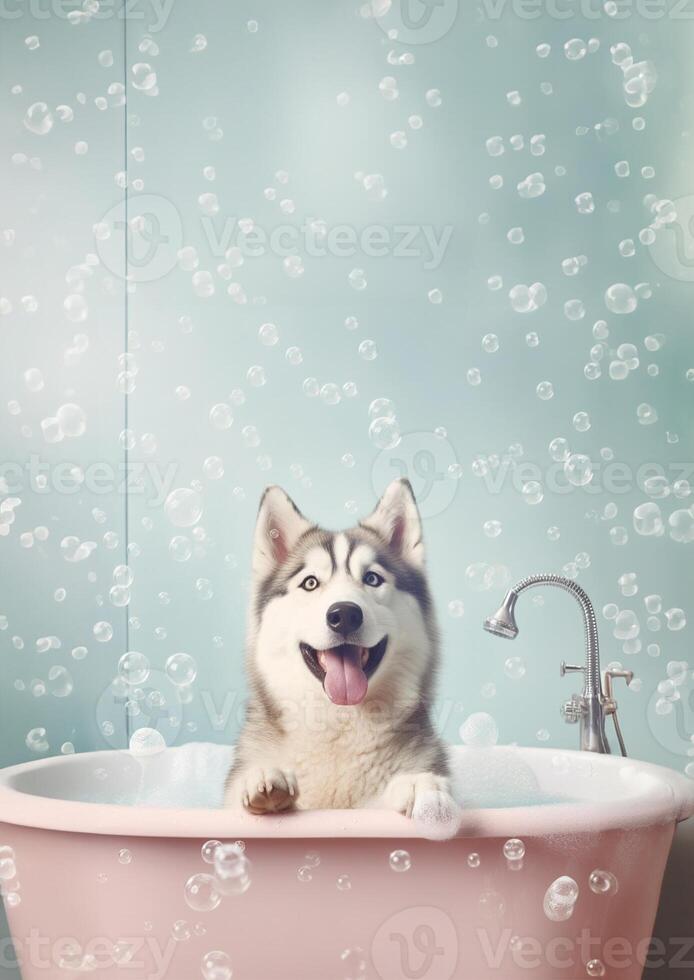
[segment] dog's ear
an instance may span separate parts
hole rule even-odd
[[[261,499],[255,532],[253,562],[254,575],[264,578],[285,561],[300,537],[312,525],[304,517],[290,498],[279,486],[269,486]]]
[[[365,526],[377,532],[397,555],[419,567],[424,565],[424,551],[421,521],[411,484],[407,479],[399,479],[392,482],[387,488],[373,513],[361,523]]]

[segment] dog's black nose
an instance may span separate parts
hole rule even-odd
[[[326,619],[327,623],[331,629],[345,636],[359,629],[363,622],[363,612],[359,605],[352,602],[345,601],[333,603],[329,608],[326,614]]]

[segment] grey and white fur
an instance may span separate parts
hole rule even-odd
[[[439,660],[437,626],[425,572],[421,521],[409,481],[399,479],[390,485],[372,514],[348,532],[328,532],[309,522],[280,487],[270,487],[262,497],[255,534],[247,648],[248,708],[226,789],[225,805],[244,808],[256,815],[292,809],[384,807],[412,816],[425,811],[428,820],[450,820],[456,808],[451,798],[446,749],[432,727],[430,707]]]

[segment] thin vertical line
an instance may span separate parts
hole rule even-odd
[[[127,2],[122,5],[123,17],[123,69],[124,103],[124,250],[124,344],[125,361],[124,371],[128,371],[129,332],[129,206],[128,159],[128,81],[127,58]],[[128,549],[130,533],[129,520],[129,449],[127,433],[129,426],[129,397],[126,383],[124,393],[124,403],[123,412],[125,436],[124,441],[125,486],[124,515],[124,563],[129,566],[129,556]],[[129,603],[125,608],[125,653],[130,649]],[[131,734],[131,719],[124,705],[126,736],[129,745]]]

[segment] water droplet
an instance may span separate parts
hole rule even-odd
[[[219,905],[221,898],[215,879],[211,874],[199,873],[190,877],[184,886],[184,897],[187,904],[191,909],[201,912],[210,911],[214,909]]]
[[[579,888],[575,880],[567,876],[561,876],[550,885],[545,894],[543,906],[546,917],[552,921],[565,921],[571,918],[579,893]]]
[[[399,872],[404,872],[409,871],[412,865],[412,861],[409,852],[402,850],[394,850],[389,857],[389,864],[392,871]]]
[[[594,893],[599,895],[616,894],[618,890],[618,883],[617,879],[611,872],[598,869],[594,869],[589,876],[589,886]]]
[[[197,675],[197,666],[193,657],[188,654],[183,652],[179,652],[169,657],[166,662],[165,671],[170,681],[178,687],[187,687],[193,683]]]
[[[199,521],[203,513],[202,500],[199,493],[189,488],[178,488],[170,493],[166,499],[164,506],[165,513],[170,522],[177,527],[191,527]]]

